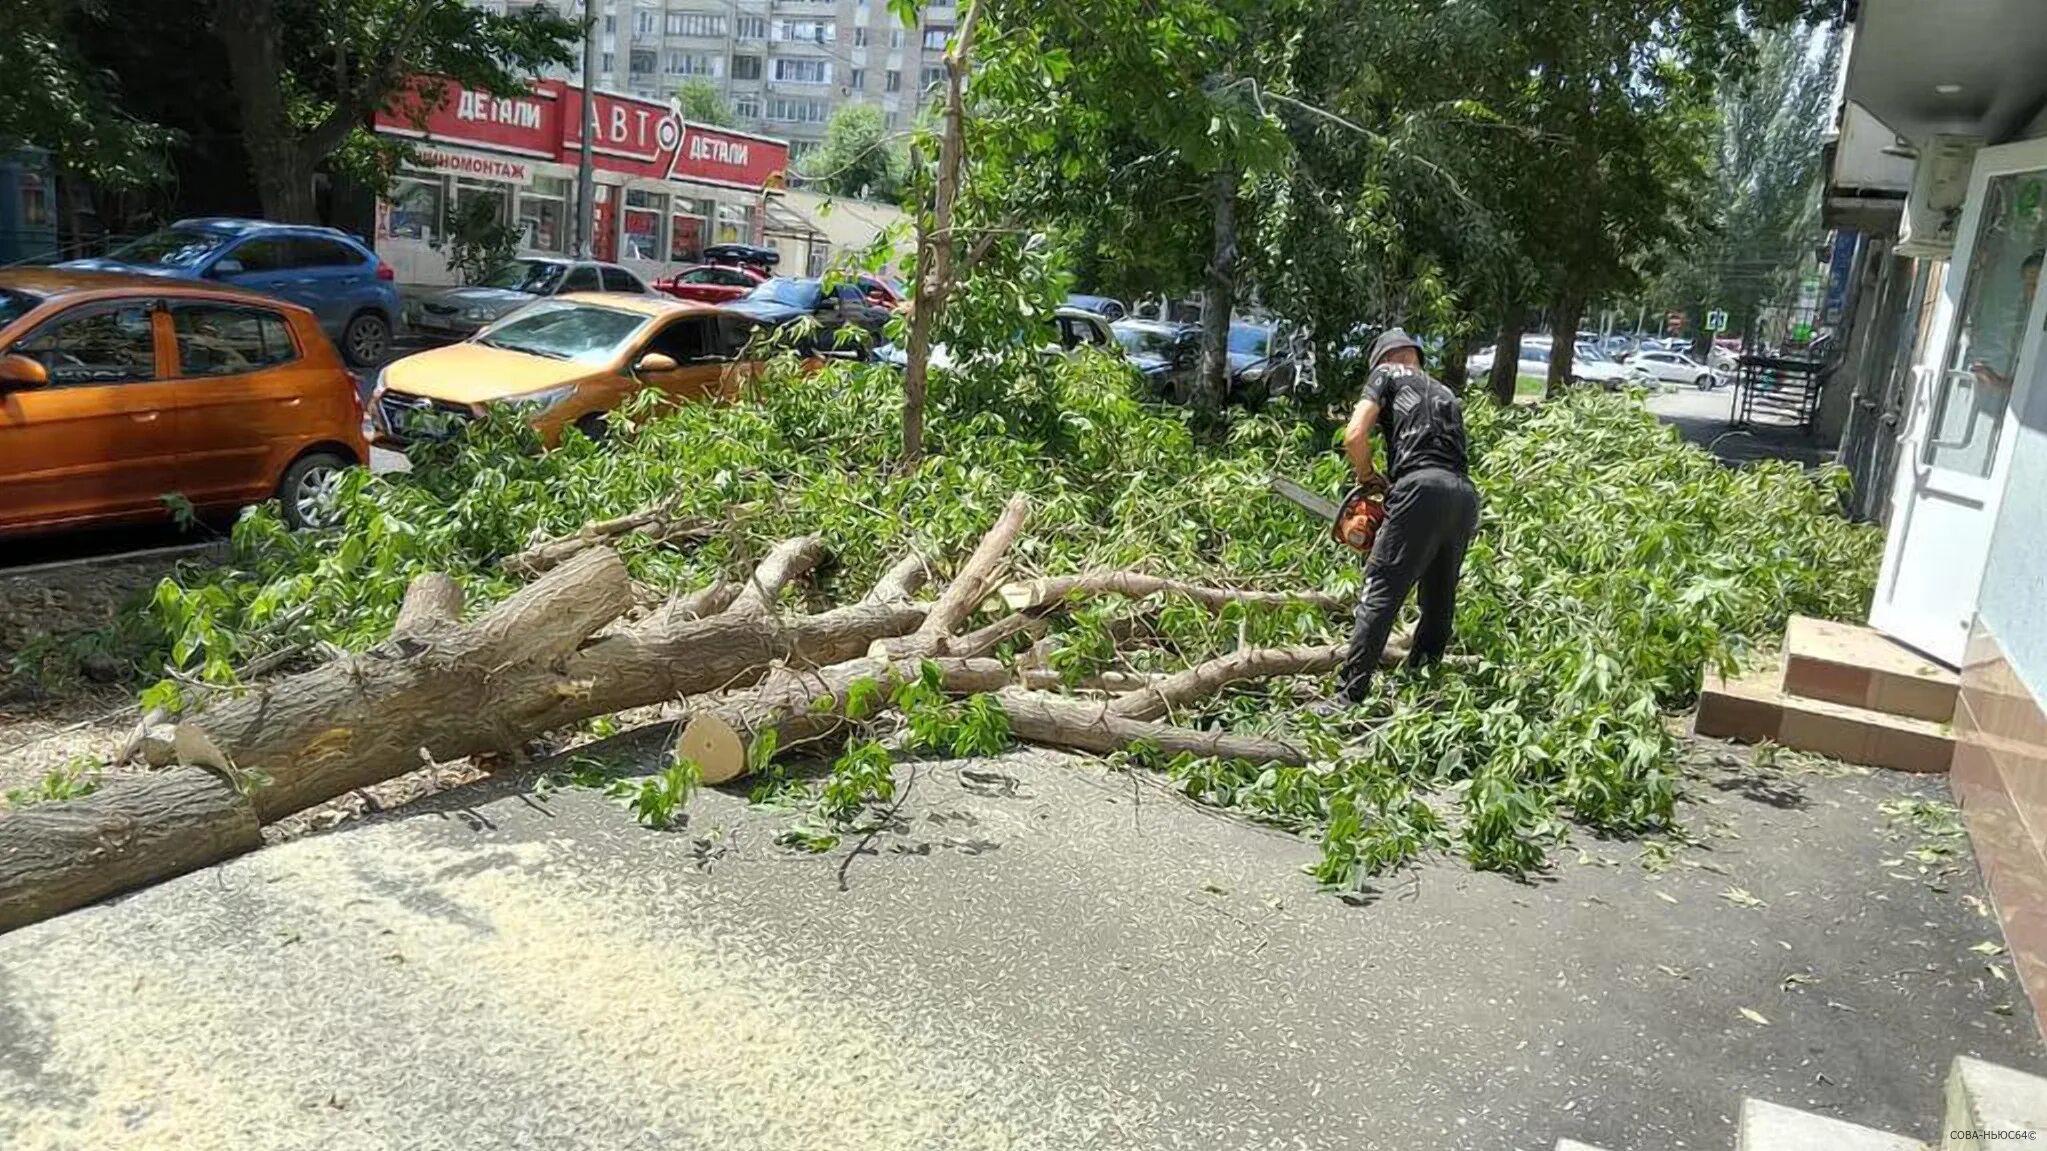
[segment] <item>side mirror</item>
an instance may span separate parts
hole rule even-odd
[[[656,352],[651,352],[642,356],[634,365],[634,372],[641,375],[674,372],[679,366],[676,360],[668,355]]]
[[[29,357],[16,354],[0,356],[0,391],[39,388],[47,385],[49,381],[47,369],[42,363]]]
[[[215,262],[207,274],[213,278],[224,278],[241,274],[246,270],[241,261],[231,257],[227,257]]]

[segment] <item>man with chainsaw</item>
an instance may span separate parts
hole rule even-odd
[[[1396,327],[1382,334],[1371,347],[1368,382],[1345,430],[1344,449],[1360,487],[1370,496],[1383,495],[1385,516],[1372,542],[1336,704],[1348,706],[1363,702],[1397,617],[1410,591],[1418,588],[1421,617],[1407,660],[1410,668],[1440,662],[1451,636],[1456,593],[1467,548],[1478,524],[1479,498],[1468,476],[1467,446],[1461,401],[1455,392],[1422,370],[1419,344],[1404,331]],[[1372,431],[1380,428],[1386,443],[1386,477],[1375,468]]]

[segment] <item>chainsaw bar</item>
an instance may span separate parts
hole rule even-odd
[[[1309,491],[1298,484],[1283,477],[1275,476],[1269,479],[1269,490],[1309,512],[1321,520],[1332,524],[1336,521],[1339,509],[1335,502]]]

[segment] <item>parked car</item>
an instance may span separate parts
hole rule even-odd
[[[1066,307],[1094,314],[1112,323],[1125,318],[1130,313],[1122,302],[1113,298],[1099,295],[1076,294],[1068,297],[1065,303]]]
[[[772,276],[781,259],[781,253],[775,249],[751,244],[728,243],[712,245],[703,249],[702,256],[705,263],[722,266],[734,266],[758,272],[763,279]]]
[[[1184,403],[1190,394],[1194,373],[1198,370],[1200,354],[1200,329],[1196,326],[1158,321],[1125,319],[1111,324],[1112,333],[1126,355],[1159,396]]]
[[[1629,360],[1627,366],[1631,374],[1639,380],[1687,384],[1702,390],[1709,390],[1719,385],[1722,381],[1717,371],[1684,353],[1658,350],[1646,350],[1638,353]]]
[[[1627,368],[1590,344],[1576,344],[1573,351],[1572,380],[1582,384],[1595,384],[1616,391],[1632,378]],[[1521,340],[1518,354],[1517,375],[1547,380],[1553,349],[1551,337],[1529,336]],[[1472,376],[1482,376],[1491,372],[1497,356],[1497,348],[1487,348],[1469,358],[1467,369]]]
[[[186,219],[120,247],[105,257],[75,260],[58,266],[68,269],[122,271],[176,279],[203,279],[283,299],[309,308],[352,366],[369,367],[388,357],[401,309],[393,270],[359,239],[337,229],[230,218]]]
[[[495,405],[521,413],[550,445],[571,425],[598,439],[606,432],[607,413],[630,395],[653,387],[681,400],[734,397],[752,369],[742,355],[757,326],[754,319],[717,307],[652,295],[574,294],[533,302],[462,342],[397,359],[377,372],[370,395],[375,442],[400,449],[415,440],[443,437]]]
[[[907,306],[909,298],[906,286],[893,278],[862,273],[852,278],[871,303],[894,311],[902,309]]]
[[[1256,402],[1269,396],[1291,394],[1310,374],[1310,356],[1303,342],[1276,321],[1242,320],[1231,323],[1228,338],[1228,355],[1230,379],[1230,398]]]
[[[208,285],[121,274],[63,269],[0,270],[0,538],[102,524],[169,520],[168,493],[178,493],[201,511],[233,509],[276,497],[293,527],[319,523],[325,497],[343,470],[368,459],[357,387],[311,311],[266,295]]]
[[[1074,308],[1060,307],[1055,310],[1053,321],[1055,341],[1044,345],[1041,350],[1048,356],[1069,355],[1085,348],[1093,348],[1108,351],[1118,348],[1118,341],[1109,324],[1097,315]],[[906,365],[908,357],[907,349],[900,345],[890,344],[875,348],[874,361],[901,369]],[[942,370],[950,369],[955,363],[951,350],[943,345],[935,345],[931,350],[930,366]]]
[[[735,265],[701,264],[655,281],[653,287],[657,292],[679,299],[721,304],[734,302],[742,298],[769,277],[765,273],[751,267]]]
[[[837,343],[837,332],[850,326],[866,333],[870,343],[880,341],[891,310],[871,302],[856,283],[840,282],[827,292],[822,281],[814,278],[796,279],[780,277],[764,281],[729,307],[779,330],[807,316],[818,320],[820,335],[809,342],[826,348]]]
[[[420,295],[406,306],[405,317],[409,327],[425,335],[463,339],[533,299],[575,292],[618,292],[647,295],[650,290],[641,278],[617,264],[538,257],[517,259],[480,284],[447,288]]]

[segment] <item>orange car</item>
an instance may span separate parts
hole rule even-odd
[[[42,269],[0,270],[0,537],[90,525],[169,518],[166,494],[179,493],[201,510],[236,508],[277,496],[294,527],[317,521],[321,497],[343,469],[367,460],[357,388],[309,310],[244,291],[129,274]]]
[[[679,399],[734,398],[752,366],[740,358],[756,329],[756,321],[715,306],[652,295],[574,293],[536,301],[491,324],[466,341],[404,357],[381,368],[370,400],[377,442],[400,447],[416,439],[445,435],[453,423],[480,416],[487,407],[503,406],[521,413],[550,445],[571,425],[598,439],[603,435],[607,413],[628,397],[653,387]]]

